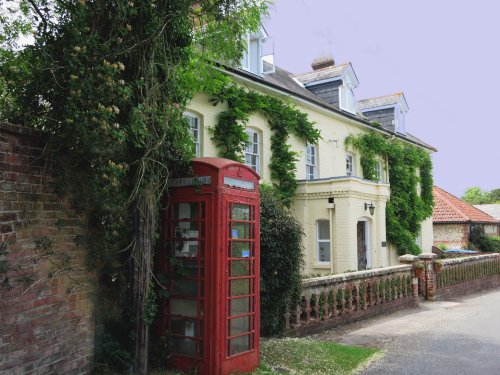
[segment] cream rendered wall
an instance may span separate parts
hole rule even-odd
[[[303,224],[305,233],[304,243],[306,255],[305,273],[335,273],[357,269],[357,221],[367,220],[370,228],[371,268],[383,267],[398,263],[395,250],[382,246],[382,242],[386,242],[385,213],[386,202],[389,197],[389,186],[385,183],[379,183],[362,180],[362,176],[359,153],[345,149],[344,142],[349,135],[363,133],[368,129],[354,120],[331,112],[313,104],[295,98],[269,91],[250,82],[239,82],[244,86],[258,92],[290,100],[314,122],[322,137],[317,146],[318,159],[318,179],[336,178],[324,185],[322,181],[300,182],[294,206],[297,218]],[[218,151],[211,140],[210,128],[216,126],[218,113],[227,109],[227,104],[212,105],[207,95],[199,94],[187,105],[187,110],[200,116],[202,128],[201,133],[201,156],[218,156]],[[263,182],[270,182],[270,146],[272,132],[265,117],[260,114],[253,114],[250,118],[247,126],[261,133],[261,147],[260,174]],[[330,219],[332,260],[329,264],[319,264],[316,258],[316,221],[322,219]],[[290,148],[299,154],[296,175],[298,180],[305,180],[305,142],[292,135],[289,139]],[[347,178],[345,157],[347,151],[354,155],[355,171],[354,175],[360,178]],[[373,218],[364,208],[364,204],[372,202],[376,206]],[[335,208],[329,208],[328,197],[335,197]],[[388,182],[388,170],[384,168],[384,180]]]
[[[430,216],[430,217],[424,220],[421,224],[421,246],[422,252],[432,252],[432,248],[434,240],[433,225],[432,216]]]
[[[345,271],[358,269],[357,246],[357,221],[366,221],[368,225],[368,253],[370,262],[366,267],[373,268],[388,266],[388,255],[387,248],[382,246],[382,242],[386,242],[385,217],[385,208],[389,193],[389,186],[386,184],[345,177],[343,178],[335,178],[324,181],[305,181],[299,183],[294,206],[297,219],[303,224],[305,234],[306,262],[305,273],[340,273]],[[317,248],[317,220],[330,220],[331,263],[318,263]],[[365,208],[365,203],[374,203],[375,211],[372,217]],[[328,198],[334,198],[334,204],[328,202]]]

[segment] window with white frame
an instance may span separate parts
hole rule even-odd
[[[396,120],[396,132],[402,134],[406,134],[405,119],[405,114],[402,108],[401,107],[397,107],[395,108]]]
[[[200,157],[201,155],[200,138],[200,117],[194,114],[189,112],[184,112],[186,113],[183,113],[184,118],[188,121],[190,128],[190,133],[195,144],[195,153],[196,157]]]
[[[353,90],[351,86],[345,83],[343,85],[339,87],[339,93],[340,101],[339,99],[340,109],[341,109],[351,113],[356,113],[355,106],[354,94]]]
[[[260,172],[260,137],[258,132],[254,130],[250,129],[246,129],[246,133],[250,142],[245,149],[245,164],[249,166],[257,172]]]
[[[262,57],[263,51],[263,45],[268,36],[264,29],[262,28],[255,33],[251,34],[246,34],[243,38],[242,42],[245,47],[242,56],[240,63],[240,67],[255,74],[261,75],[263,72],[263,61]]]
[[[377,181],[383,181],[383,170],[382,163],[379,159],[377,162],[376,169],[376,173]]]
[[[348,153],[346,155],[346,175],[349,176],[354,176],[355,172],[354,163],[354,158],[352,154]]]
[[[317,260],[321,263],[330,262],[330,220],[317,220]]]
[[[306,149],[306,179],[308,180],[312,180],[316,178],[317,178],[317,165],[316,146],[311,144],[307,144]]]

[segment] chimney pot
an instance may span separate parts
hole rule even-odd
[[[315,58],[311,64],[311,66],[314,71],[325,68],[330,67],[332,67],[336,64],[332,55],[327,55],[329,56],[324,56],[316,58]]]

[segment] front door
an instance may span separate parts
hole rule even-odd
[[[358,264],[358,270],[365,270],[367,266],[367,258],[366,249],[367,251],[366,243],[365,222],[359,221],[357,224],[357,242]]]

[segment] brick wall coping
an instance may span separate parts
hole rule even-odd
[[[365,279],[377,276],[381,276],[390,275],[397,273],[411,271],[413,267],[412,265],[397,265],[399,266],[394,266],[370,270],[360,271],[338,274],[306,279],[302,283],[304,288],[315,287],[344,282],[354,280]]]
[[[32,137],[39,137],[46,136],[46,133],[43,132],[35,129],[4,122],[0,122],[0,132],[3,133],[9,133],[17,135]]]
[[[469,262],[473,262],[492,259],[499,259],[500,255],[499,253],[492,253],[494,254],[489,254],[474,256],[462,257],[454,258],[442,259],[441,261],[443,265],[442,266],[459,264]]]

